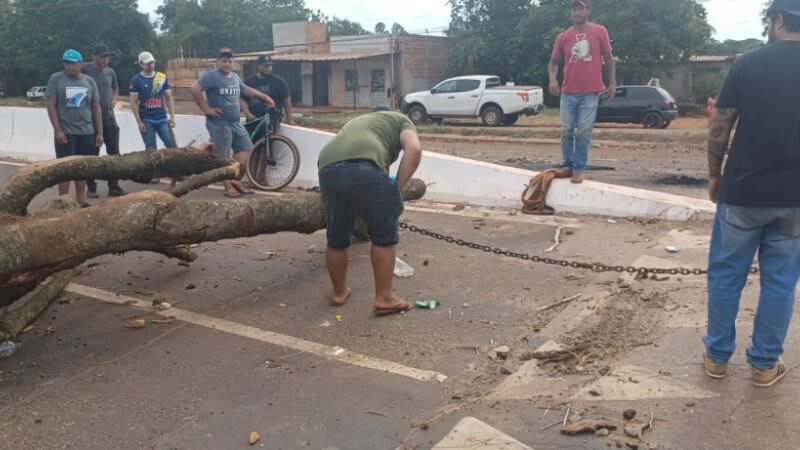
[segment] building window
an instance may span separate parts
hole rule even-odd
[[[358,86],[358,74],[357,70],[351,70],[347,69],[349,70],[345,70],[345,92],[355,92]]]
[[[371,70],[371,92],[374,93],[378,92],[382,93],[385,89],[385,70]]]

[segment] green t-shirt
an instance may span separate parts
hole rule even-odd
[[[408,117],[397,112],[381,111],[360,116],[347,122],[333,139],[323,147],[319,155],[318,164],[318,170],[337,162],[352,159],[367,159],[373,161],[388,173],[390,165],[397,159],[401,150],[400,135],[402,131],[407,130],[417,131],[415,127]]]

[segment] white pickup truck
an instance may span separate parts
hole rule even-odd
[[[451,78],[441,82],[428,91],[415,92],[405,96],[401,107],[414,123],[423,123],[429,118],[437,122],[445,118],[469,118],[480,117],[486,126],[513,125],[521,115],[535,115],[544,109],[542,88],[538,86],[501,86],[499,76],[475,75]]]

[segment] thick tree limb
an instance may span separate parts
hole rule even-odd
[[[13,339],[32,321],[42,313],[70,281],[76,273],[76,269],[69,269],[55,274],[48,278],[27,294],[5,310],[0,313],[0,342]]]
[[[0,187],[0,212],[25,216],[27,206],[34,197],[44,190],[61,182],[91,178],[98,179],[122,179],[145,183],[153,178],[164,177],[177,177],[189,174],[203,173],[231,165],[231,160],[220,156],[210,146],[202,149],[187,147],[187,148],[137,152],[119,156],[91,157],[77,156],[34,163],[20,169]],[[233,178],[240,177],[244,173],[240,165]]]
[[[175,181],[175,185],[166,191],[176,197],[181,197],[198,188],[217,182],[229,179],[240,178],[241,166],[239,163],[233,163],[227,166],[211,170],[198,175],[194,175],[186,178],[180,181]]]
[[[209,201],[183,200],[161,191],[144,191],[109,200],[94,207],[26,218],[0,227],[0,249],[0,286],[23,281],[33,275],[42,276],[77,265],[88,259],[105,254],[136,250],[164,252],[165,248],[181,245],[288,231],[311,233],[325,226],[320,194],[312,193],[274,197],[253,196],[249,199]],[[424,182],[415,179],[410,183],[415,187],[408,189],[406,199],[411,200],[423,195],[425,190]]]

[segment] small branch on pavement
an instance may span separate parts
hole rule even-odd
[[[567,303],[580,297],[581,297],[582,294],[577,294],[573,296],[552,304],[541,307],[536,311],[539,312],[557,307]]]
[[[544,251],[545,252],[551,252],[555,250],[556,248],[560,243],[560,236],[561,232],[564,227],[563,223],[559,223],[559,224],[555,232],[555,234],[554,239],[555,243]]]

